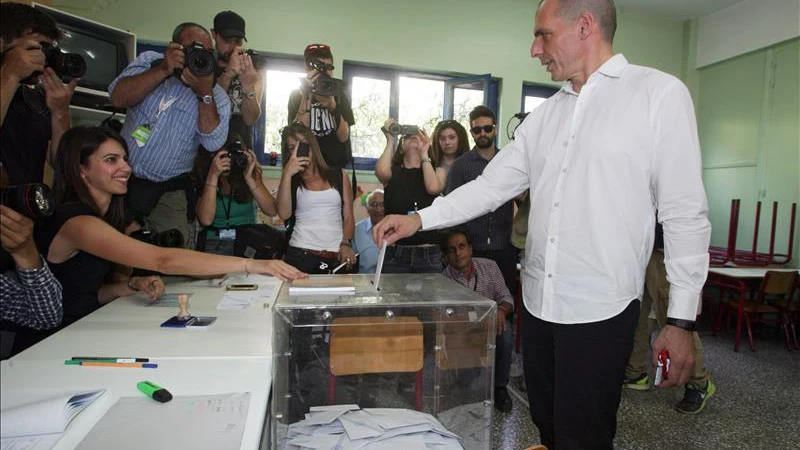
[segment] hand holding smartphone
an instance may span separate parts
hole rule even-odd
[[[654,385],[657,386],[664,380],[667,380],[670,367],[669,350],[664,349],[659,352],[657,365],[655,374]]]

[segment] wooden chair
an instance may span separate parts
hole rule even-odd
[[[800,277],[796,271],[767,271],[756,296],[754,300],[726,300],[724,316],[729,319],[732,312],[741,312],[745,320],[749,342],[751,350],[755,350],[752,333],[751,322],[770,323],[775,323],[783,328],[787,349],[791,351],[796,345],[796,340],[790,334],[791,322],[788,318],[793,307],[793,295]]]
[[[330,341],[330,355],[328,389],[328,404],[335,404],[335,376],[378,373],[416,372],[415,387],[415,409],[422,411],[423,363],[424,354],[423,345],[423,325],[417,318],[400,316],[389,319],[382,317],[350,317],[334,319],[331,324]]]

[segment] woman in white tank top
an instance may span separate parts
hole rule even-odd
[[[327,273],[341,263],[345,263],[348,271],[356,262],[350,243],[354,232],[353,200],[351,184],[341,169],[330,169],[322,156],[316,139],[306,126],[296,123],[286,127],[282,132],[282,143],[291,156],[284,164],[277,197],[278,214],[284,221],[288,221],[292,230],[284,260],[307,273]]]

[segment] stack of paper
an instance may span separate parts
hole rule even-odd
[[[0,432],[3,448],[27,448],[32,445],[42,448],[48,448],[58,440],[73,418],[104,393],[105,389],[92,391],[66,394],[56,397],[50,398],[8,409],[2,411],[2,421],[0,421]]]
[[[289,286],[289,295],[351,295],[355,294],[355,288],[352,276],[348,275],[313,275],[303,279],[293,280]]]
[[[331,406],[312,407],[305,420],[289,425],[286,438],[281,447],[290,450],[306,448],[313,448],[318,450],[349,449],[376,450],[401,449],[464,450],[459,441],[459,436],[447,430],[431,415],[407,409],[383,408],[359,409],[358,405],[335,405]]]

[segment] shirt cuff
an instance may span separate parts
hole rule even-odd
[[[696,321],[700,297],[699,293],[671,285],[669,295],[668,317],[692,321]]]

